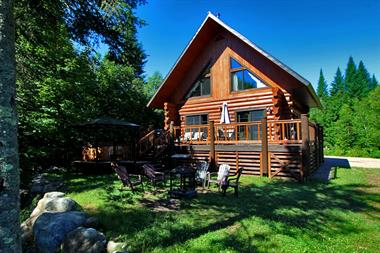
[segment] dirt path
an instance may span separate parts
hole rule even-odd
[[[337,167],[343,167],[350,168],[354,167],[367,168],[379,168],[380,170],[380,159],[369,158],[349,157],[327,156],[325,156],[325,161],[317,171],[313,174],[312,178],[315,178],[321,180],[328,181],[332,176],[333,178],[333,172],[332,168]]]

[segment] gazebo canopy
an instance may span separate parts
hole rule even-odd
[[[100,117],[91,121],[77,125],[80,127],[92,127],[96,128],[97,127],[116,128],[129,128],[136,129],[140,127],[139,125],[122,120],[117,119],[109,117]]]

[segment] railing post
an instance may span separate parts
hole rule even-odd
[[[310,155],[309,136],[309,124],[307,114],[301,114],[301,126],[302,146],[301,145],[302,158],[301,178],[302,182],[304,180],[306,175],[308,175],[310,166]]]
[[[210,153],[209,155],[211,167],[215,165],[215,134],[214,125],[214,121],[210,121],[209,124],[209,131],[210,137],[209,135],[210,141]]]
[[[319,143],[320,141],[319,146],[320,147],[319,154],[321,163],[324,163],[324,152],[323,147],[324,149],[324,144],[323,127],[321,126],[319,126]]]
[[[317,168],[315,169],[318,169],[321,163],[320,158],[320,136],[319,129],[320,129],[318,124],[316,124],[315,127],[315,154],[313,154],[315,157]]]
[[[268,175],[268,146],[267,127],[267,117],[263,117],[261,121],[262,126],[261,128],[262,132],[261,139],[261,150],[262,154],[261,165],[261,170],[260,174],[261,176],[266,175]]]
[[[169,131],[169,140],[170,150],[170,154],[173,154],[174,152],[174,121],[172,121],[170,122]]]

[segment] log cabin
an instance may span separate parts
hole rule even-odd
[[[209,12],[204,21],[176,62],[148,104],[149,107],[164,109],[164,129],[170,132],[179,151],[190,153],[193,159],[208,159],[215,165],[226,163],[230,164],[232,172],[239,167],[244,167],[244,174],[272,177],[286,177],[304,181],[323,161],[323,137],[322,128],[309,120],[307,114],[311,108],[322,106],[310,82],[253,43]]]

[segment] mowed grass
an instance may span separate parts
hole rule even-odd
[[[305,184],[280,180],[270,180],[266,178],[243,176],[239,198],[235,197],[231,191],[224,197],[214,188],[211,192],[199,193],[195,199],[181,200],[179,210],[159,212],[143,204],[147,199],[158,200],[167,198],[166,192],[162,190],[157,191],[146,183],[143,191],[132,194],[129,189],[120,190],[120,183],[115,175],[97,176],[73,176],[67,179],[68,193],[91,214],[99,218],[101,224],[100,230],[105,233],[108,239],[126,243],[129,252],[345,252],[379,252],[380,236],[380,169],[338,169],[338,178],[327,183],[317,182],[309,182]]]

